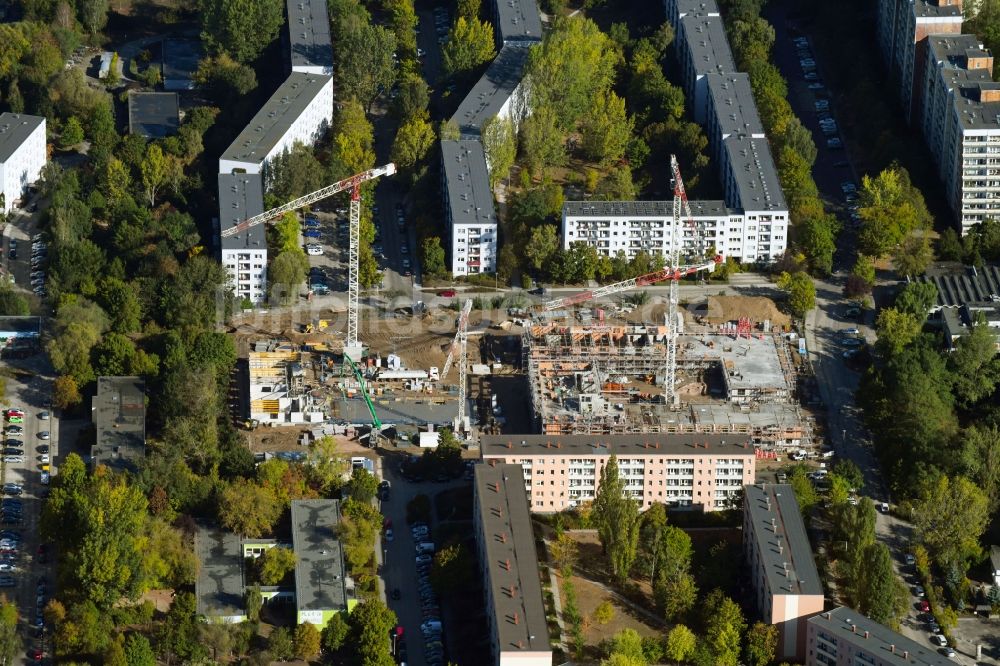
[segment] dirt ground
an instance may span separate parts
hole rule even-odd
[[[789,316],[779,311],[771,299],[764,297],[734,296],[709,296],[703,317],[707,323],[720,324],[734,321],[746,316],[756,323],[769,319],[773,327],[784,327],[790,325],[791,321]]]
[[[248,444],[252,452],[307,451],[307,447],[299,445],[299,437],[310,430],[306,428],[290,427],[259,427],[255,430],[246,433]],[[344,455],[357,456],[376,457],[370,448],[342,436],[333,436],[337,443],[338,451]]]
[[[644,623],[634,611],[618,601],[604,589],[595,583],[579,576],[573,576],[573,582],[576,592],[578,606],[584,619],[584,636],[586,645],[597,645],[602,641],[610,638],[625,628],[633,629],[641,635],[662,637],[663,631]],[[593,619],[595,609],[606,600],[610,600],[614,608],[614,615],[607,624],[601,625]]]

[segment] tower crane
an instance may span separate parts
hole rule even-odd
[[[673,208],[670,229],[671,248],[665,268],[633,278],[546,302],[542,306],[544,310],[550,311],[644,286],[648,286],[669,279],[669,290],[667,316],[667,356],[665,366],[664,397],[667,404],[676,406],[680,400],[676,390],[676,352],[678,331],[679,281],[684,277],[703,271],[712,272],[722,260],[721,256],[703,260],[705,253],[702,234],[694,223],[676,156],[671,155],[671,165],[673,192]],[[690,249],[689,256],[682,256],[685,229],[692,231],[693,245]],[[693,263],[681,263],[692,259]]]
[[[459,378],[458,413],[456,427],[456,431],[463,427],[465,420],[466,412],[467,374],[468,364],[467,360],[468,320],[472,307],[472,299],[465,299],[458,321],[456,334],[452,344],[440,378],[444,380],[450,369],[454,359],[456,351],[458,352]]]
[[[360,208],[360,188],[362,184],[383,176],[396,174],[396,167],[394,163],[389,163],[355,175],[310,193],[245,220],[221,232],[221,237],[229,237],[243,232],[250,228],[277,218],[286,212],[298,209],[341,192],[350,190],[351,196],[349,222],[349,251],[348,328],[344,346],[344,354],[354,361],[360,360],[363,349],[358,340],[359,296]]]

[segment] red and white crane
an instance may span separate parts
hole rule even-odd
[[[350,190],[351,196],[349,222],[349,235],[348,328],[344,346],[344,353],[354,361],[359,361],[364,350],[358,340],[359,296],[360,202],[360,188],[363,183],[396,173],[395,163],[388,163],[353,176],[310,193],[245,220],[221,232],[221,237],[229,237],[243,232],[250,228],[277,218],[286,213],[306,206],[341,192]]]
[[[454,361],[456,352],[458,353],[458,363],[459,375],[458,414],[455,432],[461,431],[464,427],[466,408],[468,359],[467,361],[468,320],[473,304],[471,299],[465,299],[457,324],[457,330],[440,377],[442,381],[446,378]]]
[[[664,382],[664,397],[667,404],[678,405],[679,399],[676,390],[676,352],[679,329],[678,309],[679,303],[678,293],[679,281],[684,277],[703,271],[712,272],[723,259],[719,256],[704,260],[703,234],[693,220],[678,162],[675,156],[671,154],[671,165],[673,192],[673,212],[670,227],[670,250],[665,268],[633,278],[561,298],[544,302],[543,309],[548,311],[560,309],[591,300],[669,280],[669,299],[667,313],[667,353]],[[685,230],[691,230],[691,243],[687,248],[683,247]]]

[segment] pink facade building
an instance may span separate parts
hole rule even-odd
[[[508,435],[484,436],[481,441],[481,455],[484,462],[496,461],[521,466],[532,512],[558,512],[594,500],[600,481],[601,472],[611,455],[615,455],[626,490],[639,502],[643,511],[658,502],[670,507],[709,511],[725,509],[737,505],[744,486],[753,483],[755,476],[755,454],[748,435],[660,434],[626,435]]]
[[[807,620],[808,640],[808,649],[805,660],[806,666],[947,666],[956,662],[936,650],[932,645],[914,641],[886,627],[847,607],[839,607],[816,615]]]
[[[754,594],[755,605],[763,621],[777,626],[780,633],[776,659],[803,662],[806,651],[806,621],[808,617],[822,611],[824,607],[824,595],[800,511],[791,486],[758,484],[745,487],[744,499],[743,544]]]

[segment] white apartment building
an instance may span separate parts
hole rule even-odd
[[[46,121],[45,117],[5,112],[0,115],[0,185],[3,198],[3,212],[8,212],[13,209],[16,201],[20,200],[29,186],[37,181],[47,161],[46,140]]]
[[[229,275],[231,287],[235,296],[254,305],[261,305],[266,299],[268,250],[264,225],[258,225],[233,236],[221,237],[220,260]],[[227,173],[218,175],[219,207],[219,232],[229,229],[246,219],[264,212],[262,176],[258,173]]]
[[[707,75],[713,73],[722,74],[736,72],[736,66],[729,46],[721,17],[715,14],[688,13],[679,19],[676,40],[677,54],[685,91],[693,112],[694,121],[705,127],[707,120],[709,91]]]
[[[281,85],[252,120],[220,157],[219,172],[225,174],[239,172],[258,174],[265,172],[267,163],[286,150],[290,150],[297,141],[310,146],[324,134],[331,124],[333,111],[333,82],[331,76],[293,72]]]
[[[668,21],[676,32],[680,19],[689,14],[698,14],[708,16],[720,16],[720,12],[717,4],[715,0],[664,0],[665,13]]]
[[[766,139],[765,131],[759,116],[747,73],[728,72],[723,74],[711,73],[706,75],[708,95],[706,100],[707,106],[705,129],[713,161],[717,164],[724,163],[725,141],[731,137],[742,137],[754,139]]]
[[[595,498],[604,466],[612,455],[616,456],[620,475],[629,494],[639,502],[642,511],[659,502],[671,507],[710,511],[730,508],[741,495],[743,486],[752,483],[755,476],[755,453],[747,435],[723,434],[549,435],[502,435],[482,436],[481,455],[484,462],[518,464],[522,467],[531,510],[540,513],[556,512],[578,506]]]
[[[563,206],[562,221],[562,247],[567,250],[576,242],[586,242],[604,256],[615,257],[620,251],[630,260],[641,251],[667,256],[672,250],[672,201],[566,201]],[[775,261],[787,247],[787,212],[781,222],[761,220],[761,213],[750,214],[727,208],[723,201],[690,201],[693,225],[686,224],[682,230],[682,255],[689,255],[694,251],[696,229],[702,236],[704,250],[714,249],[716,254],[746,263]]]
[[[451,263],[451,272],[456,276],[496,271],[497,251],[497,220],[483,146],[479,140],[463,139],[458,141],[446,140],[441,142],[442,154],[442,187],[445,197],[445,209],[448,215],[447,226],[450,233],[449,244]]]
[[[291,67],[291,71],[310,74],[333,75],[333,54],[331,28],[326,1],[319,0],[286,0],[286,11],[288,19],[288,35]]]

